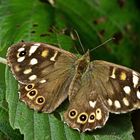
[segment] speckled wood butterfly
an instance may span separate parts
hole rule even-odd
[[[140,74],[133,70],[128,68],[111,63],[99,60],[97,60],[90,62],[89,51],[86,52],[81,58],[77,58],[77,56],[69,52],[51,45],[42,43],[32,43],[22,42],[17,44],[10,47],[7,54],[7,58],[8,64],[11,68],[12,72],[19,83],[19,87],[20,99],[26,103],[29,107],[39,111],[51,113],[68,97],[69,101],[69,105],[67,110],[64,114],[64,120],[69,126],[82,132],[86,131],[90,131],[97,128],[104,126],[109,117],[109,113],[125,113],[132,110],[140,108]]]

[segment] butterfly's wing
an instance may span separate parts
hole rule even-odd
[[[68,125],[74,129],[76,129],[79,131],[85,132],[86,131],[90,131],[94,129],[99,128],[105,125],[106,121],[107,121],[109,116],[109,112],[108,110],[102,101],[100,94],[101,90],[100,89],[97,85],[96,80],[94,80],[92,76],[92,72],[87,71],[81,78],[75,80],[75,82],[69,94],[69,102],[70,102],[69,106],[67,110],[64,114],[64,120]]]
[[[77,58],[73,54],[63,50],[47,44],[41,43],[29,43],[24,42],[16,44],[10,47],[7,54],[7,62],[11,69],[13,74],[18,81],[19,82],[19,86],[20,98],[32,108],[36,110],[47,112],[51,112],[53,111],[66,99],[67,95],[67,91],[74,73],[73,64]]]
[[[99,88],[102,90],[101,95],[102,101],[103,101],[105,106],[107,107],[110,112],[115,113],[125,113],[132,110],[139,108],[140,108],[140,74],[137,72],[133,70],[126,67],[103,61],[97,60],[92,62],[93,76],[93,77],[98,83]]]
[[[124,113],[135,109],[140,108],[140,74],[132,70],[125,67],[114,64],[108,62],[96,60],[90,63],[86,71],[79,79],[75,80],[75,81],[74,85],[69,94],[70,105],[64,115],[64,118],[65,122],[73,128],[77,129],[80,131],[85,131],[89,130],[90,131],[97,128],[104,126],[108,118],[109,114],[109,112],[116,113]]]

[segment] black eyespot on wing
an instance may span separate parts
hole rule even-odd
[[[32,89],[33,85],[32,86],[31,84],[27,86],[28,89]]]
[[[85,121],[87,118],[88,117],[84,114],[83,113],[80,117],[81,122],[82,121]]]
[[[71,111],[70,114],[70,116],[74,117],[76,114],[76,112],[75,111]]]
[[[36,91],[34,90],[30,91],[29,94],[30,96],[34,96],[36,93]]]
[[[26,51],[22,51],[19,53],[19,57],[22,57],[26,55]]]
[[[72,120],[73,119],[77,116],[77,111],[74,109],[73,109],[69,111],[69,116]]]
[[[39,96],[38,98],[37,96],[36,102],[39,104],[43,104],[45,102],[45,98],[43,96]]]
[[[90,120],[94,120],[95,118],[96,117],[92,114],[91,116],[90,114]]]
[[[38,98],[38,102],[41,103],[44,101],[43,98],[39,97],[41,98]]]

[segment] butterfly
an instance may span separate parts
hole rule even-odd
[[[132,69],[105,61],[99,60],[90,61],[89,51],[79,58],[74,54],[49,44],[34,42],[20,42],[20,43],[13,45],[8,49],[7,56],[7,61],[15,78],[18,79],[20,100],[24,101],[29,107],[33,109],[38,111],[50,113],[60,106],[67,97],[69,101],[69,105],[64,115],[64,121],[72,128],[82,132],[88,131],[92,131],[94,129],[99,128],[105,125],[108,119],[110,113],[116,113],[114,114],[125,113],[140,108],[140,74]]]

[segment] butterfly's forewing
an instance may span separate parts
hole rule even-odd
[[[71,64],[75,61],[76,57],[71,53],[64,50],[60,49],[48,44],[40,43],[32,43],[23,42],[13,45],[8,49],[7,58],[8,63],[14,75],[18,81],[22,83],[22,82],[25,83],[25,82],[30,83],[33,78],[34,80],[34,82],[41,81],[44,77],[44,75],[49,75],[50,73],[50,71],[57,71],[55,70],[55,66],[58,67],[62,67],[64,70],[68,68],[66,67],[71,67]],[[32,75],[36,75],[37,76],[32,76]],[[65,64],[66,68],[64,66]]]
[[[39,43],[26,43],[22,42],[12,46],[10,48],[8,51],[7,58],[8,63],[12,70],[12,72],[19,83],[20,98],[32,108],[36,110],[48,112],[52,112],[54,110],[66,99],[67,95],[67,91],[74,74],[73,70],[73,64],[75,61],[76,57],[72,54],[68,52],[47,44]]]
[[[103,102],[110,112],[115,113],[125,113],[132,110],[140,108],[140,74],[137,72],[133,70],[122,66],[107,62],[103,61],[93,61],[92,65],[93,73],[93,77],[95,78],[98,83],[99,88],[102,90],[100,97],[102,98],[102,102]]]

